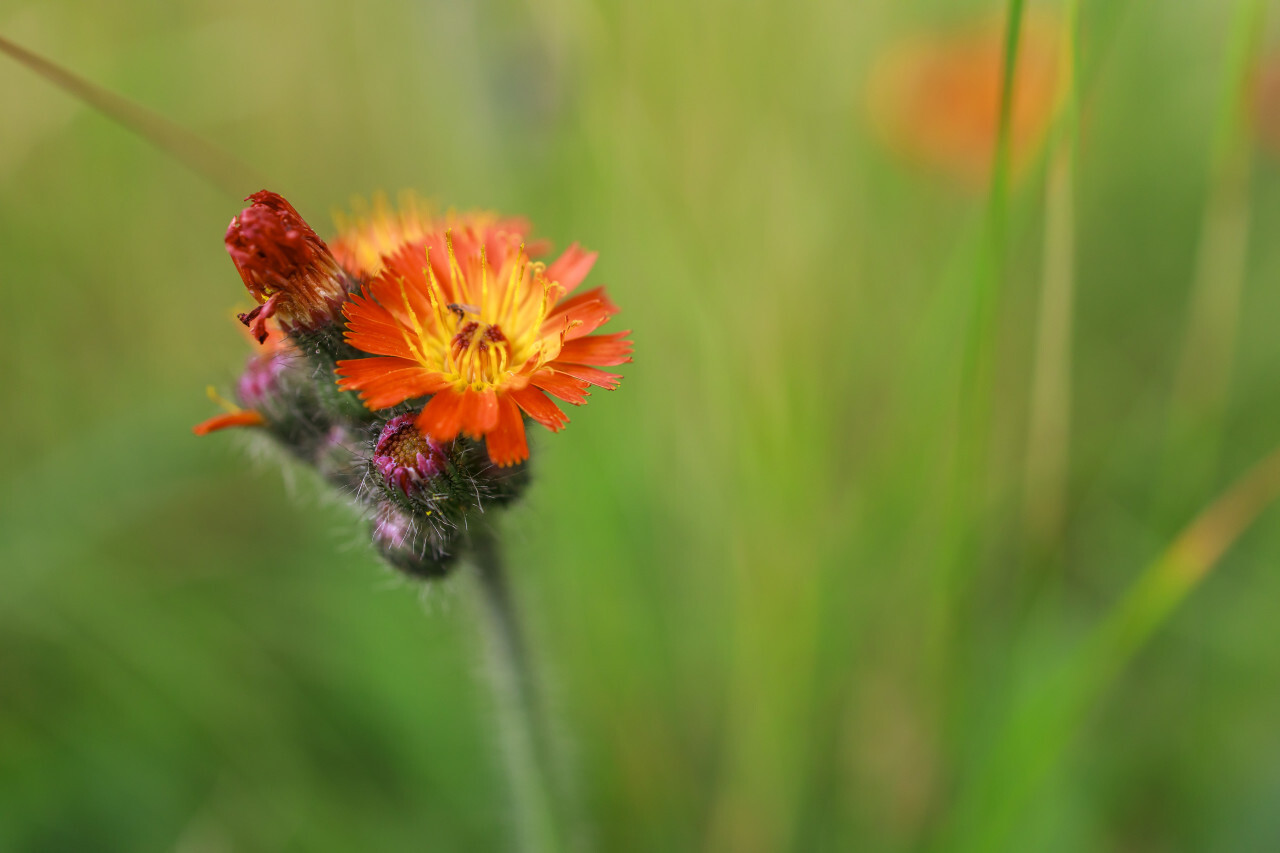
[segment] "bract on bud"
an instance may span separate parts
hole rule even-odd
[[[267,319],[274,316],[285,333],[318,331],[333,325],[340,317],[340,307],[348,291],[347,276],[324,242],[284,198],[275,193],[264,190],[247,197],[253,204],[233,218],[226,234],[225,245],[246,287],[259,305],[239,318],[261,343],[268,337]]]
[[[236,396],[243,405],[255,408],[261,406],[277,393],[282,375],[288,368],[291,360],[298,356],[284,340],[274,344],[267,339],[266,348],[250,356],[236,386]]]
[[[442,547],[433,530],[416,521],[410,514],[392,504],[384,504],[377,508],[372,525],[372,542],[382,557],[394,567],[408,574],[423,578],[442,577],[448,573],[456,559],[456,551]]]

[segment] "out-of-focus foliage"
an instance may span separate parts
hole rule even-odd
[[[1276,155],[1243,138],[1216,143],[1236,35],[1224,0],[1084,2],[1080,12],[1067,472],[1060,525],[1031,538],[1024,475],[1043,262],[1046,158],[1031,156],[1014,170],[981,405],[965,397],[969,294],[986,232],[984,184],[914,160],[868,115],[871,81],[894,46],[926,34],[999,26],[1004,4],[992,2],[623,3],[119,3],[96,10],[68,0],[14,0],[0,12],[1,33],[216,140],[264,173],[318,229],[353,196],[412,187],[445,203],[527,215],[557,247],[576,239],[601,253],[592,278],[608,285],[637,344],[621,391],[599,393],[561,436],[534,444],[535,482],[505,536],[592,845],[600,850],[909,850],[995,835],[1008,850],[1245,850],[1280,844],[1279,515],[1266,513],[1098,697],[1063,752],[1033,750],[1011,771],[1036,779],[1005,828],[961,812],[1021,696],[1066,660],[1189,519],[1280,440],[1280,243]],[[247,352],[232,315],[247,302],[220,240],[241,200],[208,185],[7,59],[0,61],[0,285],[3,289],[0,564],[0,850],[503,850],[511,824],[468,603],[456,580],[420,592],[379,567],[347,509],[313,499],[315,483],[223,435],[196,440],[189,426],[212,413],[204,385],[231,383]],[[1201,236],[1215,197],[1248,233],[1237,305],[1206,326],[1210,350],[1230,355],[1221,403],[1178,392],[1185,351]],[[1028,0],[1028,12],[1063,20],[1062,6]],[[1266,27],[1254,31],[1262,56],[1280,43]],[[956,460],[966,434],[979,464]]]

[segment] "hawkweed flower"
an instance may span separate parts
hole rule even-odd
[[[387,562],[413,576],[444,575],[462,547],[471,549],[502,727],[521,849],[565,849],[550,798],[552,776],[545,767],[552,744],[537,743],[548,727],[533,720],[538,705],[493,525],[469,520],[518,496],[528,476],[521,462],[529,455],[520,411],[556,430],[567,420],[547,395],[580,404],[589,385],[614,388],[619,378],[597,368],[629,361],[630,345],[621,335],[590,335],[617,310],[600,289],[562,300],[586,275],[595,257],[574,246],[549,268],[528,261],[541,250],[525,246],[522,229],[474,218],[447,226],[442,235],[414,212],[381,231],[347,234],[341,262],[286,200],[265,190],[250,197],[252,205],[231,221],[226,246],[256,306],[239,318],[266,351],[250,360],[236,388],[247,409],[228,403],[231,411],[194,428],[200,435],[230,426],[257,427],[351,496],[371,521],[372,542]],[[140,125],[126,103],[0,38],[0,48],[118,120],[127,117],[154,141],[185,140],[203,150],[172,125],[144,113]],[[342,334],[371,348],[372,358],[349,357]],[[341,329],[343,316],[363,324],[362,330]],[[421,256],[427,270],[415,278],[410,267]],[[333,381],[334,361],[344,360],[340,385]],[[349,291],[371,282],[344,310]],[[436,269],[444,242],[449,264]]]
[[[328,245],[283,197],[264,190],[249,197],[251,205],[233,219],[225,240],[228,252],[257,307],[239,316],[259,345],[240,375],[229,411],[195,427],[199,435],[233,426],[256,428],[345,494],[370,517],[373,545],[390,564],[418,577],[442,576],[467,547],[483,513],[516,500],[528,482],[525,416],[557,432],[569,421],[552,399],[581,406],[591,386],[616,389],[620,376],[601,369],[631,360],[627,333],[595,334],[618,310],[599,287],[573,295],[597,257],[574,244],[548,266],[536,259],[547,245],[529,241],[527,222],[486,213],[436,213],[412,197],[396,212],[380,201],[345,224]]]
[[[384,259],[385,269],[345,305],[348,345],[377,357],[338,361],[339,387],[357,391],[368,408],[379,410],[430,395],[416,417],[417,428],[443,442],[461,435],[486,442],[489,458],[500,467],[523,462],[529,454],[522,413],[556,433],[569,422],[551,397],[576,406],[586,402],[589,387],[616,388],[620,377],[598,368],[630,362],[631,345],[624,332],[606,335],[591,334],[618,312],[600,287],[563,299],[583,281],[597,257],[574,244],[548,267],[530,260],[523,246],[466,228],[431,237]]]

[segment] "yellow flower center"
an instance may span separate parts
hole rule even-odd
[[[467,321],[461,324],[451,343],[452,370],[470,385],[483,387],[497,383],[498,379],[507,371],[510,363],[510,343],[496,324],[487,324],[477,321]]]
[[[433,310],[434,322],[425,322],[414,312],[407,294],[402,291],[403,305],[411,323],[400,328],[410,349],[422,366],[449,376],[457,389],[490,390],[508,384],[514,374],[530,372],[556,357],[560,349],[560,335],[543,333],[543,325],[563,288],[543,276],[541,263],[531,263],[521,250],[503,259],[496,269],[490,266],[484,250],[468,276],[455,256],[451,235],[447,231],[451,292],[464,302],[447,302],[428,257],[426,269],[426,294]]]
[[[414,467],[419,453],[430,459],[435,451],[426,437],[411,423],[405,423],[389,437],[380,440],[378,451],[379,455],[388,456],[404,467]]]

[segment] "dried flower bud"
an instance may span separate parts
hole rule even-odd
[[[319,331],[333,325],[340,315],[340,306],[348,291],[347,277],[326,245],[288,202],[277,194],[264,190],[249,196],[252,205],[233,218],[226,234],[225,245],[246,287],[259,305],[239,318],[261,343],[268,337],[267,319],[274,316],[286,333]]]
[[[442,445],[419,431],[414,425],[415,418],[410,415],[401,415],[389,420],[376,443],[372,462],[384,476],[388,484],[398,489],[407,496],[420,492],[426,483],[443,472],[447,464],[447,459]]]

